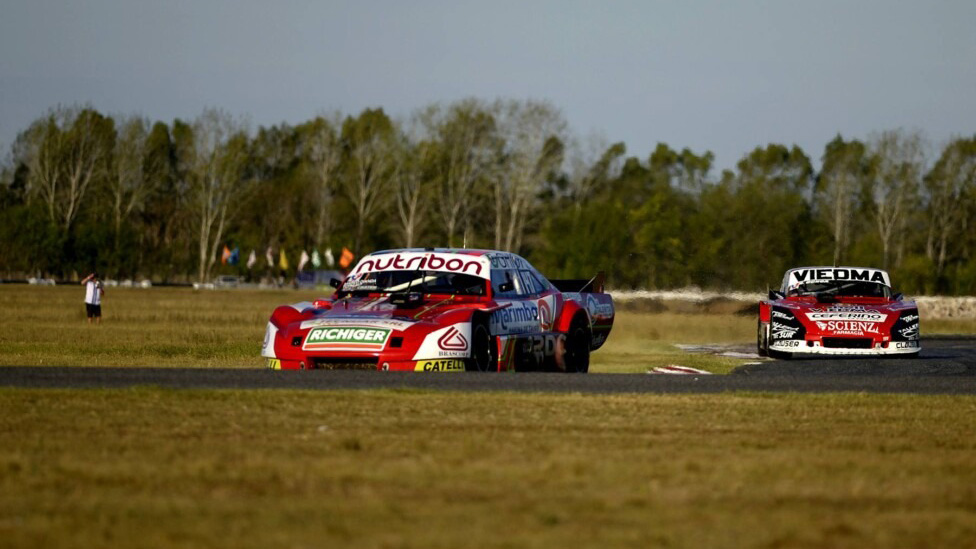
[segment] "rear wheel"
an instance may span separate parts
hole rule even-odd
[[[572,324],[566,336],[564,361],[567,373],[584,373],[588,372],[590,353],[590,343],[589,330],[586,322],[582,318],[577,318]]]
[[[497,371],[498,367],[497,358],[497,347],[495,343],[495,338],[491,336],[487,323],[482,322],[475,322],[472,327],[472,344],[471,357],[467,368],[472,371]]]

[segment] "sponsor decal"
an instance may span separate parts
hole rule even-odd
[[[817,327],[822,331],[829,332],[839,335],[852,335],[879,334],[879,328],[874,322],[862,321],[831,321],[821,322],[817,321]]]
[[[466,351],[468,348],[468,341],[453,325],[447,332],[438,339],[438,347],[443,350],[448,351]]]
[[[378,287],[375,279],[371,279],[366,276],[369,273],[359,273],[348,276],[343,283],[343,290],[348,291],[377,291]]]
[[[350,327],[354,326],[363,327],[372,327],[390,329],[400,331],[406,330],[416,322],[404,320],[384,319],[375,319],[359,317],[327,317],[325,318],[315,319],[303,321],[299,326],[303,329],[308,329],[320,327]]]
[[[867,310],[864,305],[850,304],[835,304],[830,306],[815,308],[811,308],[809,312],[866,312]]]
[[[366,351],[382,350],[391,332],[390,329],[374,327],[360,326],[341,327],[331,326],[327,327],[314,328],[307,334],[303,348],[305,350],[343,350]]]
[[[798,328],[777,322],[772,322],[771,335],[773,339],[792,339],[798,330]]]
[[[357,265],[353,272],[354,276],[364,272],[403,271],[437,271],[459,273],[463,273],[486,278],[490,278],[490,263],[485,257],[467,254],[440,253],[430,252],[420,253],[416,252],[403,252],[392,254],[383,254],[367,256]]]
[[[887,315],[875,311],[853,312],[843,311],[845,312],[810,312],[806,313],[807,318],[813,321],[845,320],[854,321],[877,322],[882,322],[887,319]]]
[[[520,337],[521,351],[522,356],[528,356],[532,358],[536,364],[541,364],[547,357],[551,357],[555,355],[559,336],[555,334],[539,334],[521,338]]]
[[[776,318],[791,321],[789,320],[793,320],[793,316],[790,316],[792,315],[777,310],[773,310],[772,313],[772,318]]]
[[[274,359],[270,358],[266,360],[266,367],[270,369],[274,369],[279,370],[281,369],[281,364],[279,359]]]
[[[539,308],[535,303],[512,301],[511,306],[494,311],[490,316],[491,332],[495,334],[512,334],[532,332],[538,330],[539,322]]]
[[[912,349],[919,348],[919,341],[900,341],[894,343],[895,349]]]
[[[842,268],[819,268],[817,269],[800,269],[791,271],[790,276],[792,281],[791,286],[806,282],[816,282],[838,280],[861,281],[874,282],[890,286],[885,271],[874,269]]]
[[[537,304],[538,306],[541,329],[547,332],[551,327],[553,322],[551,308],[545,299],[540,299]]]
[[[799,340],[775,340],[770,346],[773,348],[795,348],[800,347],[802,342]]]
[[[600,303],[596,297],[591,294],[587,296],[586,303],[586,307],[592,318],[593,317],[609,317],[613,315],[613,309],[612,305],[604,303]]]
[[[441,360],[426,360],[416,362],[414,370],[417,371],[434,372],[439,371],[443,372],[454,371],[465,371],[465,365],[463,360],[455,359],[443,359]]]
[[[411,360],[417,361],[440,358],[457,358],[470,356],[471,324],[463,322],[444,327],[433,331],[426,335]]]
[[[909,315],[901,317],[901,320],[907,323],[916,321],[920,318],[919,317],[916,313],[915,315]]]
[[[531,268],[530,264],[524,259],[511,253],[490,254],[490,262],[491,268],[496,269],[526,270]]]
[[[919,336],[919,326],[917,323],[898,330],[898,333],[903,337],[910,339],[917,339]]]

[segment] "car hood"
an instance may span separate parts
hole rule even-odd
[[[437,318],[450,311],[472,307],[472,303],[464,302],[452,297],[447,297],[427,299],[414,307],[399,306],[391,302],[388,296],[371,298],[359,297],[346,297],[333,302],[332,307],[319,313],[312,319],[303,320],[301,328],[332,325],[352,325],[373,326],[403,330],[417,323],[424,322],[436,322]]]

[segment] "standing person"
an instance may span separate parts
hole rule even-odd
[[[93,272],[80,282],[85,286],[86,292],[85,299],[87,318],[89,325],[95,319],[96,324],[100,324],[101,320],[101,301],[104,291],[102,282],[98,277],[97,272]]]

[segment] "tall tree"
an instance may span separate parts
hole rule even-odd
[[[495,156],[496,140],[495,120],[491,112],[481,101],[474,99],[465,99],[452,104],[445,109],[437,105],[431,106],[420,116],[428,134],[436,136],[437,149],[431,152],[434,156],[435,174],[438,190],[437,199],[438,219],[442,222],[448,246],[456,246],[459,229],[465,234],[475,194],[475,184],[486,174]]]
[[[331,247],[330,241],[334,226],[333,211],[333,204],[339,177],[339,168],[342,156],[342,148],[338,131],[340,127],[339,114],[328,116],[318,116],[307,125],[306,153],[315,184],[314,189],[316,216],[314,246],[318,248],[325,244]]]
[[[45,204],[50,221],[61,229],[64,234],[68,234],[84,205],[90,189],[95,182],[105,177],[115,132],[112,120],[89,108],[67,107],[58,107],[36,122],[17,139],[16,153],[29,170],[28,190]]]
[[[192,212],[197,228],[197,279],[202,282],[208,279],[222,243],[226,226],[249,191],[252,183],[244,179],[244,170],[247,162],[248,140],[243,124],[224,111],[207,108],[192,124],[192,132],[180,145],[179,154],[182,174],[185,178],[188,189],[188,206]]]
[[[430,140],[432,136],[424,134],[425,128],[421,118],[414,116],[398,137],[394,151],[394,199],[401,233],[400,244],[405,247],[413,247],[417,244],[430,204],[430,183],[429,172],[433,164],[432,160],[437,150],[437,145]]]
[[[951,252],[950,245],[953,240],[961,239],[971,202],[976,196],[976,134],[971,138],[957,138],[947,145],[924,181],[928,197],[926,254],[936,267],[936,280],[941,281]]]
[[[815,207],[820,218],[831,231],[834,245],[833,254],[833,265],[839,265],[850,242],[854,220],[854,213],[858,208],[859,197],[869,171],[869,163],[864,144],[856,140],[845,142],[839,134],[827,145],[822,159],[823,165],[814,189]]]
[[[870,195],[873,202],[871,211],[882,248],[882,267],[886,269],[892,265],[891,256],[894,249],[900,249],[905,232],[907,218],[912,202],[916,199],[924,167],[924,143],[920,133],[901,130],[883,132],[872,140],[870,147],[873,163],[872,177],[870,179]]]
[[[725,241],[722,253],[714,267],[725,275],[720,278],[722,284],[757,289],[774,280],[789,267],[799,263],[803,256],[809,223],[809,207],[805,197],[811,182],[813,171],[809,158],[798,146],[788,148],[782,145],[772,144],[764,148],[756,148],[737,164],[738,171],[733,180],[728,182],[731,186],[726,205],[728,224],[721,228],[718,242]]]
[[[569,159],[570,170],[568,196],[574,208],[577,212],[581,211],[583,204],[593,196],[608,181],[619,176],[623,157],[626,153],[626,145],[622,142],[607,144],[603,138],[591,136],[585,144],[581,145],[574,141],[572,145],[573,152]]]
[[[356,223],[354,245],[356,254],[363,254],[367,227],[388,205],[393,164],[392,149],[395,130],[393,123],[381,109],[367,109],[356,118],[348,117],[343,124],[342,137],[345,154],[344,158],[346,169],[342,179],[343,189],[352,206],[354,218]]]
[[[499,173],[493,176],[495,223],[495,247],[516,252],[521,248],[526,221],[532,214],[536,201],[547,179],[562,163],[563,159],[566,124],[560,112],[548,102],[530,101],[525,102],[509,101],[497,103],[496,108],[504,143]]]
[[[118,124],[118,132],[112,156],[111,173],[107,184],[112,206],[113,236],[113,245],[116,256],[120,251],[123,223],[134,213],[142,208],[157,186],[162,183],[158,176],[163,173],[163,166],[153,165],[165,160],[156,155],[148,155],[148,141],[150,126],[148,119],[139,116],[119,117]]]

